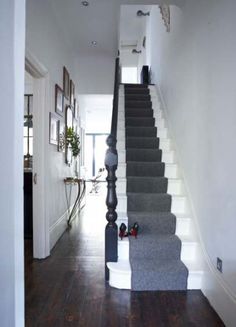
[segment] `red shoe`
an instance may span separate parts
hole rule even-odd
[[[126,230],[127,228],[125,224],[123,222],[120,226],[119,231],[120,229],[119,236],[121,239],[122,241],[123,237],[127,237],[128,235],[128,234]]]
[[[139,230],[139,226],[137,222],[135,222],[129,233],[130,235],[135,237],[136,238],[137,238],[138,230]]]

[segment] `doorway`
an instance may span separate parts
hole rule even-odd
[[[87,171],[87,177],[91,178],[92,177],[96,176],[99,170],[100,169],[104,168],[105,153],[107,149],[106,140],[108,133],[87,133],[86,136],[85,143],[86,151],[85,160],[85,164]]]
[[[25,76],[25,83],[24,106],[24,115],[23,138],[24,172],[24,238],[27,243],[27,247],[30,247],[30,252],[32,252],[32,248],[33,244],[32,242],[33,236],[33,181],[32,177],[33,161],[33,93],[33,81],[30,75],[26,71]]]
[[[26,49],[26,58],[25,62],[26,80],[25,86],[26,104],[32,107],[31,109],[25,108],[25,113],[29,113],[27,114],[24,121],[25,134],[24,174],[27,171],[28,182],[32,190],[28,189],[31,199],[32,208],[31,206],[32,226],[31,224],[33,250],[32,248],[33,257],[39,259],[46,258],[50,253],[48,218],[46,214],[45,203],[45,147],[47,135],[47,129],[45,123],[46,104],[48,103],[49,93],[49,78],[47,69],[30,53]],[[28,89],[26,89],[27,80],[28,82]],[[28,198],[28,204],[31,202]]]
[[[138,83],[138,71],[137,67],[122,67],[121,75],[122,83],[130,83],[134,84]]]

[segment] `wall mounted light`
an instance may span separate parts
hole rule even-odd
[[[138,17],[146,16],[150,16],[150,12],[148,12],[144,13],[142,10],[138,10],[136,14],[137,14]]]
[[[95,40],[91,42],[91,45],[96,46],[97,44],[97,40],[96,42]]]
[[[134,54],[141,54],[143,52],[141,50],[137,51],[139,50],[133,49],[132,52]]]
[[[89,6],[89,2],[87,1],[82,1],[81,4],[86,7]]]

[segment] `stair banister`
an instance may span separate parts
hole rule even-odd
[[[117,132],[118,108],[119,85],[120,81],[120,75],[119,58],[116,58],[115,69],[114,93],[113,98],[113,107],[112,116],[111,131],[106,141],[108,148],[106,152],[105,159],[105,166],[108,174],[106,179],[107,181],[107,194],[106,201],[107,209],[106,218],[108,222],[105,229],[105,279],[109,281],[109,271],[107,267],[107,262],[117,262],[118,256],[118,233],[116,221],[117,219],[116,206],[117,206],[116,183],[116,172],[118,164],[118,156],[116,147],[117,139],[116,140]]]

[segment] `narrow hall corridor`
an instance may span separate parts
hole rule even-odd
[[[206,299],[200,291],[174,292],[133,292],[126,290],[119,290],[109,287],[104,280],[104,252],[105,202],[105,196],[89,195],[86,200],[86,205],[82,211],[80,217],[73,222],[71,229],[65,232],[53,250],[50,257],[44,260],[32,260],[26,246],[25,271],[25,288],[26,306],[25,323],[26,327],[62,327],[66,326],[93,327],[144,327],[193,326],[210,327],[225,326],[211,307]]]

